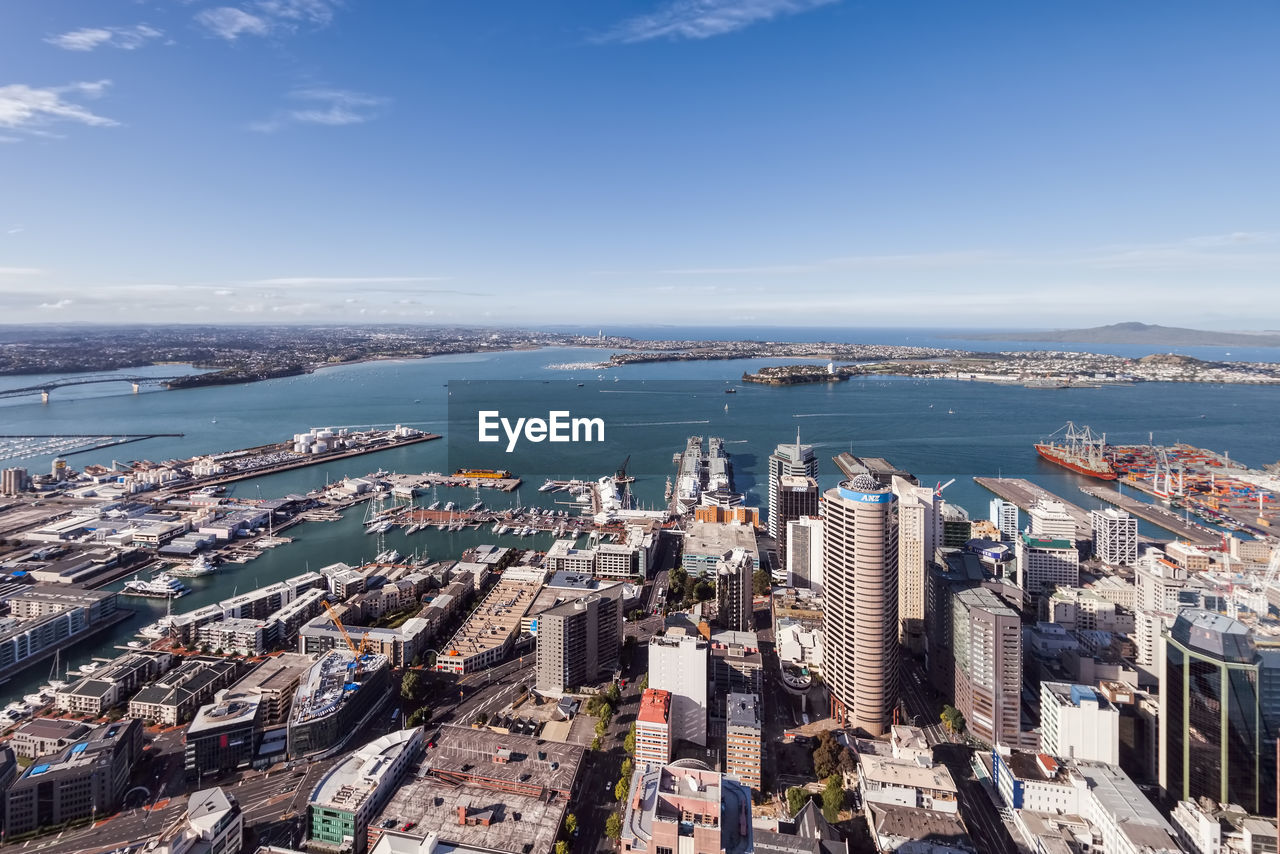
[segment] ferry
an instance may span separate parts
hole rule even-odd
[[[135,574],[134,579],[126,582],[120,595],[138,596],[154,598],[179,598],[191,591],[177,579],[166,573],[161,573],[149,581],[140,580]]]

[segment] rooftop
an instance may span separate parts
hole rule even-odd
[[[726,723],[729,727],[761,729],[761,720],[759,702],[759,697],[753,693],[729,693],[727,699]]]
[[[284,653],[271,656],[232,686],[233,690],[243,692],[257,691],[266,692],[292,691],[302,676],[316,661],[315,656],[296,653]]]
[[[367,653],[358,658],[347,649],[336,648],[327,652],[307,670],[296,691],[291,716],[292,722],[303,722],[320,718],[335,712],[349,695],[359,690],[365,678],[388,665],[386,657],[379,654]]]
[[[256,720],[261,699],[257,693],[228,693],[218,702],[203,706],[197,711],[187,729],[188,736],[238,723],[251,723]]]
[[[724,523],[696,521],[690,523],[684,538],[684,553],[723,555],[735,549],[742,549],[750,553],[755,560],[758,555],[755,530],[753,526],[734,523]]]
[[[356,812],[367,797],[376,791],[390,769],[394,767],[394,760],[406,750],[415,750],[421,742],[422,728],[396,730],[364,745],[348,755],[322,778],[308,801],[312,805],[346,811]]]
[[[884,757],[859,754],[860,777],[865,780],[877,782],[886,785],[955,793],[958,789],[946,766],[922,767]]]
[[[636,717],[637,722],[664,724],[668,723],[672,696],[669,691],[649,688],[645,690],[642,696],[639,710]]]

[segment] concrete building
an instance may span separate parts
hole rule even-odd
[[[4,831],[11,836],[98,815],[107,816],[118,809],[125,794],[134,765],[141,756],[143,744],[143,726],[138,720],[123,720],[98,727],[84,739],[57,753],[37,758],[9,786],[4,799]]]
[[[1016,555],[1019,585],[1030,599],[1037,600],[1055,586],[1079,587],[1079,553],[1071,538],[1044,538],[1025,532],[1016,540]]]
[[[1041,749],[1052,756],[1120,764],[1120,746],[1119,741],[1120,717],[1118,709],[1099,692],[1088,686],[1049,681],[1043,681],[1040,692]]]
[[[924,650],[924,634],[926,567],[942,540],[942,520],[939,499],[932,488],[919,486],[905,478],[895,476],[892,481],[892,489],[898,500],[898,593],[899,641],[914,654],[921,654]]]
[[[375,740],[354,751],[331,769],[314,789],[307,806],[308,837],[312,848],[323,851],[350,851],[361,854],[367,850],[370,821],[384,806],[401,781],[407,768],[422,751],[423,729],[417,727],[394,731]]]
[[[664,765],[671,761],[674,739],[672,735],[671,720],[672,693],[668,691],[648,687],[642,695],[636,719],[635,744],[635,760],[637,764],[648,763]]]
[[[1163,638],[1165,652],[1160,670],[1159,778],[1161,787],[1171,796],[1180,800],[1207,797],[1216,802],[1236,804],[1255,814],[1276,813],[1277,727],[1280,723],[1280,648],[1259,646],[1250,627],[1225,615],[1197,609],[1185,609]]]
[[[9,745],[18,758],[32,759],[60,751],[86,738],[93,728],[88,724],[68,719],[39,717],[23,723],[14,732]]]
[[[888,730],[898,698],[898,516],[894,494],[867,475],[861,475],[825,493],[823,504],[824,524],[823,532],[824,626],[824,676],[832,694],[833,712],[850,727],[861,727],[875,736]]]
[[[786,525],[780,523],[780,486],[782,477],[806,477],[816,480],[818,476],[818,465],[816,455],[811,445],[801,445],[798,430],[795,444],[778,445],[773,453],[768,459],[767,484],[768,494],[768,509],[767,530],[769,535],[776,540],[786,532]]]
[[[719,562],[725,555],[735,550],[742,550],[748,554],[753,564],[752,571],[761,564],[756,538],[756,530],[753,526],[735,523],[694,522],[690,523],[685,533],[681,565],[689,575],[710,577],[714,576]]]
[[[955,672],[955,707],[964,715],[969,734],[991,745],[1022,746],[1027,739],[1021,731],[1022,647],[1021,621],[1017,611],[993,591],[983,586],[955,593],[952,605],[953,648]]]
[[[250,767],[255,757],[260,735],[260,700],[257,694],[223,692],[217,702],[200,707],[186,731],[184,738],[184,769],[189,779],[199,779],[209,776],[219,776]]]
[[[1180,801],[1171,813],[1171,820],[1178,840],[1188,854],[1268,854],[1277,850],[1277,829],[1275,817],[1252,815],[1232,805],[1215,805],[1208,799]]]
[[[1019,530],[1019,510],[1017,505],[1012,502],[997,498],[993,498],[990,503],[989,519],[1001,533],[1001,540],[1012,542],[1017,538]]]
[[[779,563],[785,567],[787,559],[787,527],[790,522],[805,517],[818,516],[820,490],[816,480],[813,476],[783,474],[778,478],[777,497],[778,502],[776,528],[778,532],[776,541]],[[772,507],[769,514],[772,521],[774,515]]]
[[[1072,540],[1076,537],[1076,527],[1073,519],[1061,502],[1041,499],[1028,510],[1030,534],[1036,538]]]
[[[738,781],[705,768],[638,765],[633,772],[622,821],[621,850],[626,854],[677,854],[748,854],[753,851],[750,790]]]
[[[717,620],[723,627],[735,631],[751,631],[753,627],[753,574],[755,565],[752,556],[744,550],[736,549],[721,558],[716,567]]]
[[[649,643],[649,688],[671,692],[670,718],[672,738],[689,741],[700,746],[707,746],[708,691],[709,681],[709,641],[698,635],[669,634],[654,636]]]
[[[26,469],[19,467],[10,467],[0,472],[0,494],[14,496],[26,491],[29,487],[30,480]]]
[[[347,649],[335,649],[321,656],[308,670],[300,681],[293,700],[287,729],[288,755],[293,758],[336,751],[344,745],[361,722],[383,705],[390,695],[390,664],[384,656],[374,654],[354,655]]]
[[[542,691],[560,693],[596,684],[617,668],[623,633],[622,585],[615,585],[578,597],[542,612],[538,618],[537,642],[536,687]]]
[[[188,799],[188,806],[183,820],[172,833],[162,837],[156,851],[160,854],[238,854],[243,848],[244,827],[242,811],[236,798],[218,786],[192,793]]]
[[[1049,598],[1046,604],[1048,620],[1070,630],[1091,631],[1103,631],[1117,634],[1132,635],[1136,627],[1134,612],[1118,608],[1114,602],[1104,598],[1089,588],[1058,587]]]
[[[762,762],[762,722],[760,696],[753,693],[729,693],[726,699],[725,773],[737,779],[755,792],[761,789]]]
[[[444,647],[436,660],[435,669],[462,675],[478,671],[502,661],[510,650],[519,631],[521,620],[542,588],[542,572],[538,570],[536,579],[513,569],[506,570],[500,580]]]
[[[1090,517],[1094,541],[1094,552],[1099,559],[1108,564],[1130,566],[1136,564],[1138,556],[1138,542],[1137,519],[1124,511],[1110,507],[1102,510],[1091,510]]]
[[[791,587],[812,589],[817,592],[822,591],[822,519],[818,516],[810,516],[787,522],[787,535],[788,545],[786,567],[786,584]]]

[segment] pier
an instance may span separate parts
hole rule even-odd
[[[1212,546],[1220,543],[1222,535],[1212,530],[1185,520],[1169,510],[1129,497],[1110,487],[1098,486],[1083,486],[1081,491],[1094,498],[1108,503],[1174,534],[1180,539],[1198,546]]]
[[[1076,538],[1092,540],[1093,536],[1092,526],[1088,511],[1028,480],[1020,478],[1006,478],[974,477],[976,483],[1004,500],[1012,502],[1025,512],[1040,501],[1052,501],[1061,503],[1076,525]]]

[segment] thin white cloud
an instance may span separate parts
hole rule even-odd
[[[51,303],[48,302],[39,304],[38,308],[48,310],[58,310],[66,308],[73,304],[73,300],[67,298],[63,298]]]
[[[215,35],[228,41],[234,41],[243,35],[265,36],[270,32],[270,26],[266,19],[234,7],[218,7],[203,10],[195,16],[195,20]]]
[[[380,96],[347,90],[326,88],[308,88],[289,92],[289,98],[302,102],[304,106],[279,112],[269,120],[255,123],[250,126],[252,130],[265,133],[274,132],[289,124],[314,124],[328,126],[344,126],[364,123],[377,117],[390,99]]]
[[[43,128],[48,125],[63,122],[69,122],[98,127],[117,126],[119,122],[96,114],[81,105],[69,100],[67,96],[98,97],[111,84],[107,79],[93,82],[77,82],[66,86],[41,88],[20,84],[0,85],[0,128],[42,135],[49,135]]]
[[[890,255],[873,255],[840,257],[805,263],[745,266],[701,267],[664,269],[657,272],[662,275],[684,276],[721,275],[793,275],[837,272],[843,270],[863,270],[952,268],[1015,262],[1016,258],[1005,254],[981,250],[970,251],[942,252]]]
[[[335,0],[258,0],[256,7],[262,14],[277,21],[289,22],[308,23],[320,26],[327,25],[332,21],[336,7],[341,4]]]
[[[21,233],[25,231],[25,227],[20,225],[16,225],[6,229],[6,235],[16,235]]]
[[[45,275],[47,271],[37,268],[15,267],[0,267],[0,276],[10,277],[25,276],[38,276]]]
[[[802,13],[834,3],[840,0],[671,0],[652,13],[627,19],[594,40],[598,42],[636,43],[657,39],[678,40],[685,39],[700,40],[730,33],[763,21]]]
[[[401,284],[448,281],[448,277],[428,276],[353,277],[325,277],[305,276],[303,277],[293,277],[273,278],[249,281],[242,283],[247,285],[273,287],[344,285],[373,284]]]
[[[1280,232],[1256,231],[1197,236],[1171,242],[1107,246],[1085,253],[1077,261],[1087,266],[1109,269],[1145,270],[1172,272],[1199,270],[1240,271],[1258,270],[1280,272]]]
[[[84,28],[45,38],[46,42],[62,49],[82,52],[91,51],[101,46],[108,45],[125,50],[133,50],[143,46],[150,40],[162,37],[164,32],[144,24],[125,27]]]

